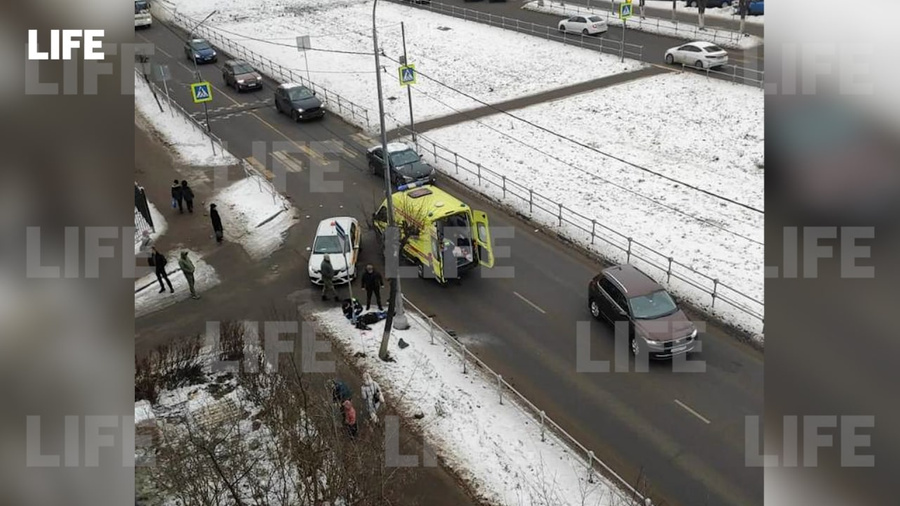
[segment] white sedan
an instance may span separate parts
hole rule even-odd
[[[559,32],[569,32],[580,33],[583,35],[592,35],[601,34],[607,32],[608,28],[606,21],[602,18],[598,16],[573,16],[573,17],[560,21],[558,25]]]
[[[684,45],[668,49],[665,54],[665,60],[667,64],[679,63],[684,65],[693,66],[701,70],[714,68],[723,66],[728,63],[728,55],[726,51],[713,43],[702,41],[695,41]]]
[[[335,272],[334,284],[339,285],[351,282],[357,275],[356,264],[360,247],[360,239],[361,235],[359,223],[354,217],[335,217],[323,220],[319,223],[309,259],[308,268],[309,278],[313,284],[322,285],[322,279],[320,268],[325,255],[328,255]]]

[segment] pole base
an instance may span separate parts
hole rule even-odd
[[[393,320],[392,327],[396,330],[406,330],[410,328],[410,325],[405,315],[406,314],[395,314]]]

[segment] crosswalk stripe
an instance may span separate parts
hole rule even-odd
[[[289,155],[289,153],[282,151],[276,151],[272,153],[272,156],[280,162],[286,167],[288,171],[298,173],[303,171],[303,166]]]
[[[371,146],[371,145],[375,144],[375,141],[367,136],[360,132],[352,134],[352,137],[362,144],[363,144],[367,147]]]
[[[245,160],[252,165],[256,170],[265,176],[268,181],[274,179],[274,174],[269,170],[260,162],[252,156],[245,158]]]
[[[307,145],[303,145],[300,149],[306,154],[312,158],[317,160],[321,163],[327,163],[323,156],[313,150]]]

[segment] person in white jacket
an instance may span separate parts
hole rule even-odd
[[[364,406],[366,411],[366,415],[371,422],[378,423],[377,413],[384,401],[383,395],[378,384],[373,380],[368,372],[365,372],[363,376],[363,383],[361,390]]]

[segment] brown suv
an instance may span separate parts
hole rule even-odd
[[[229,60],[223,66],[223,79],[226,86],[232,87],[239,93],[249,90],[257,90],[262,89],[263,83],[262,77],[248,62],[241,60]]]
[[[591,314],[596,318],[603,318],[611,322],[628,321],[631,353],[638,356],[648,352],[650,358],[664,359],[693,351],[698,333],[696,326],[690,321],[663,287],[632,265],[625,264],[607,268],[590,281],[588,293],[588,303]]]

